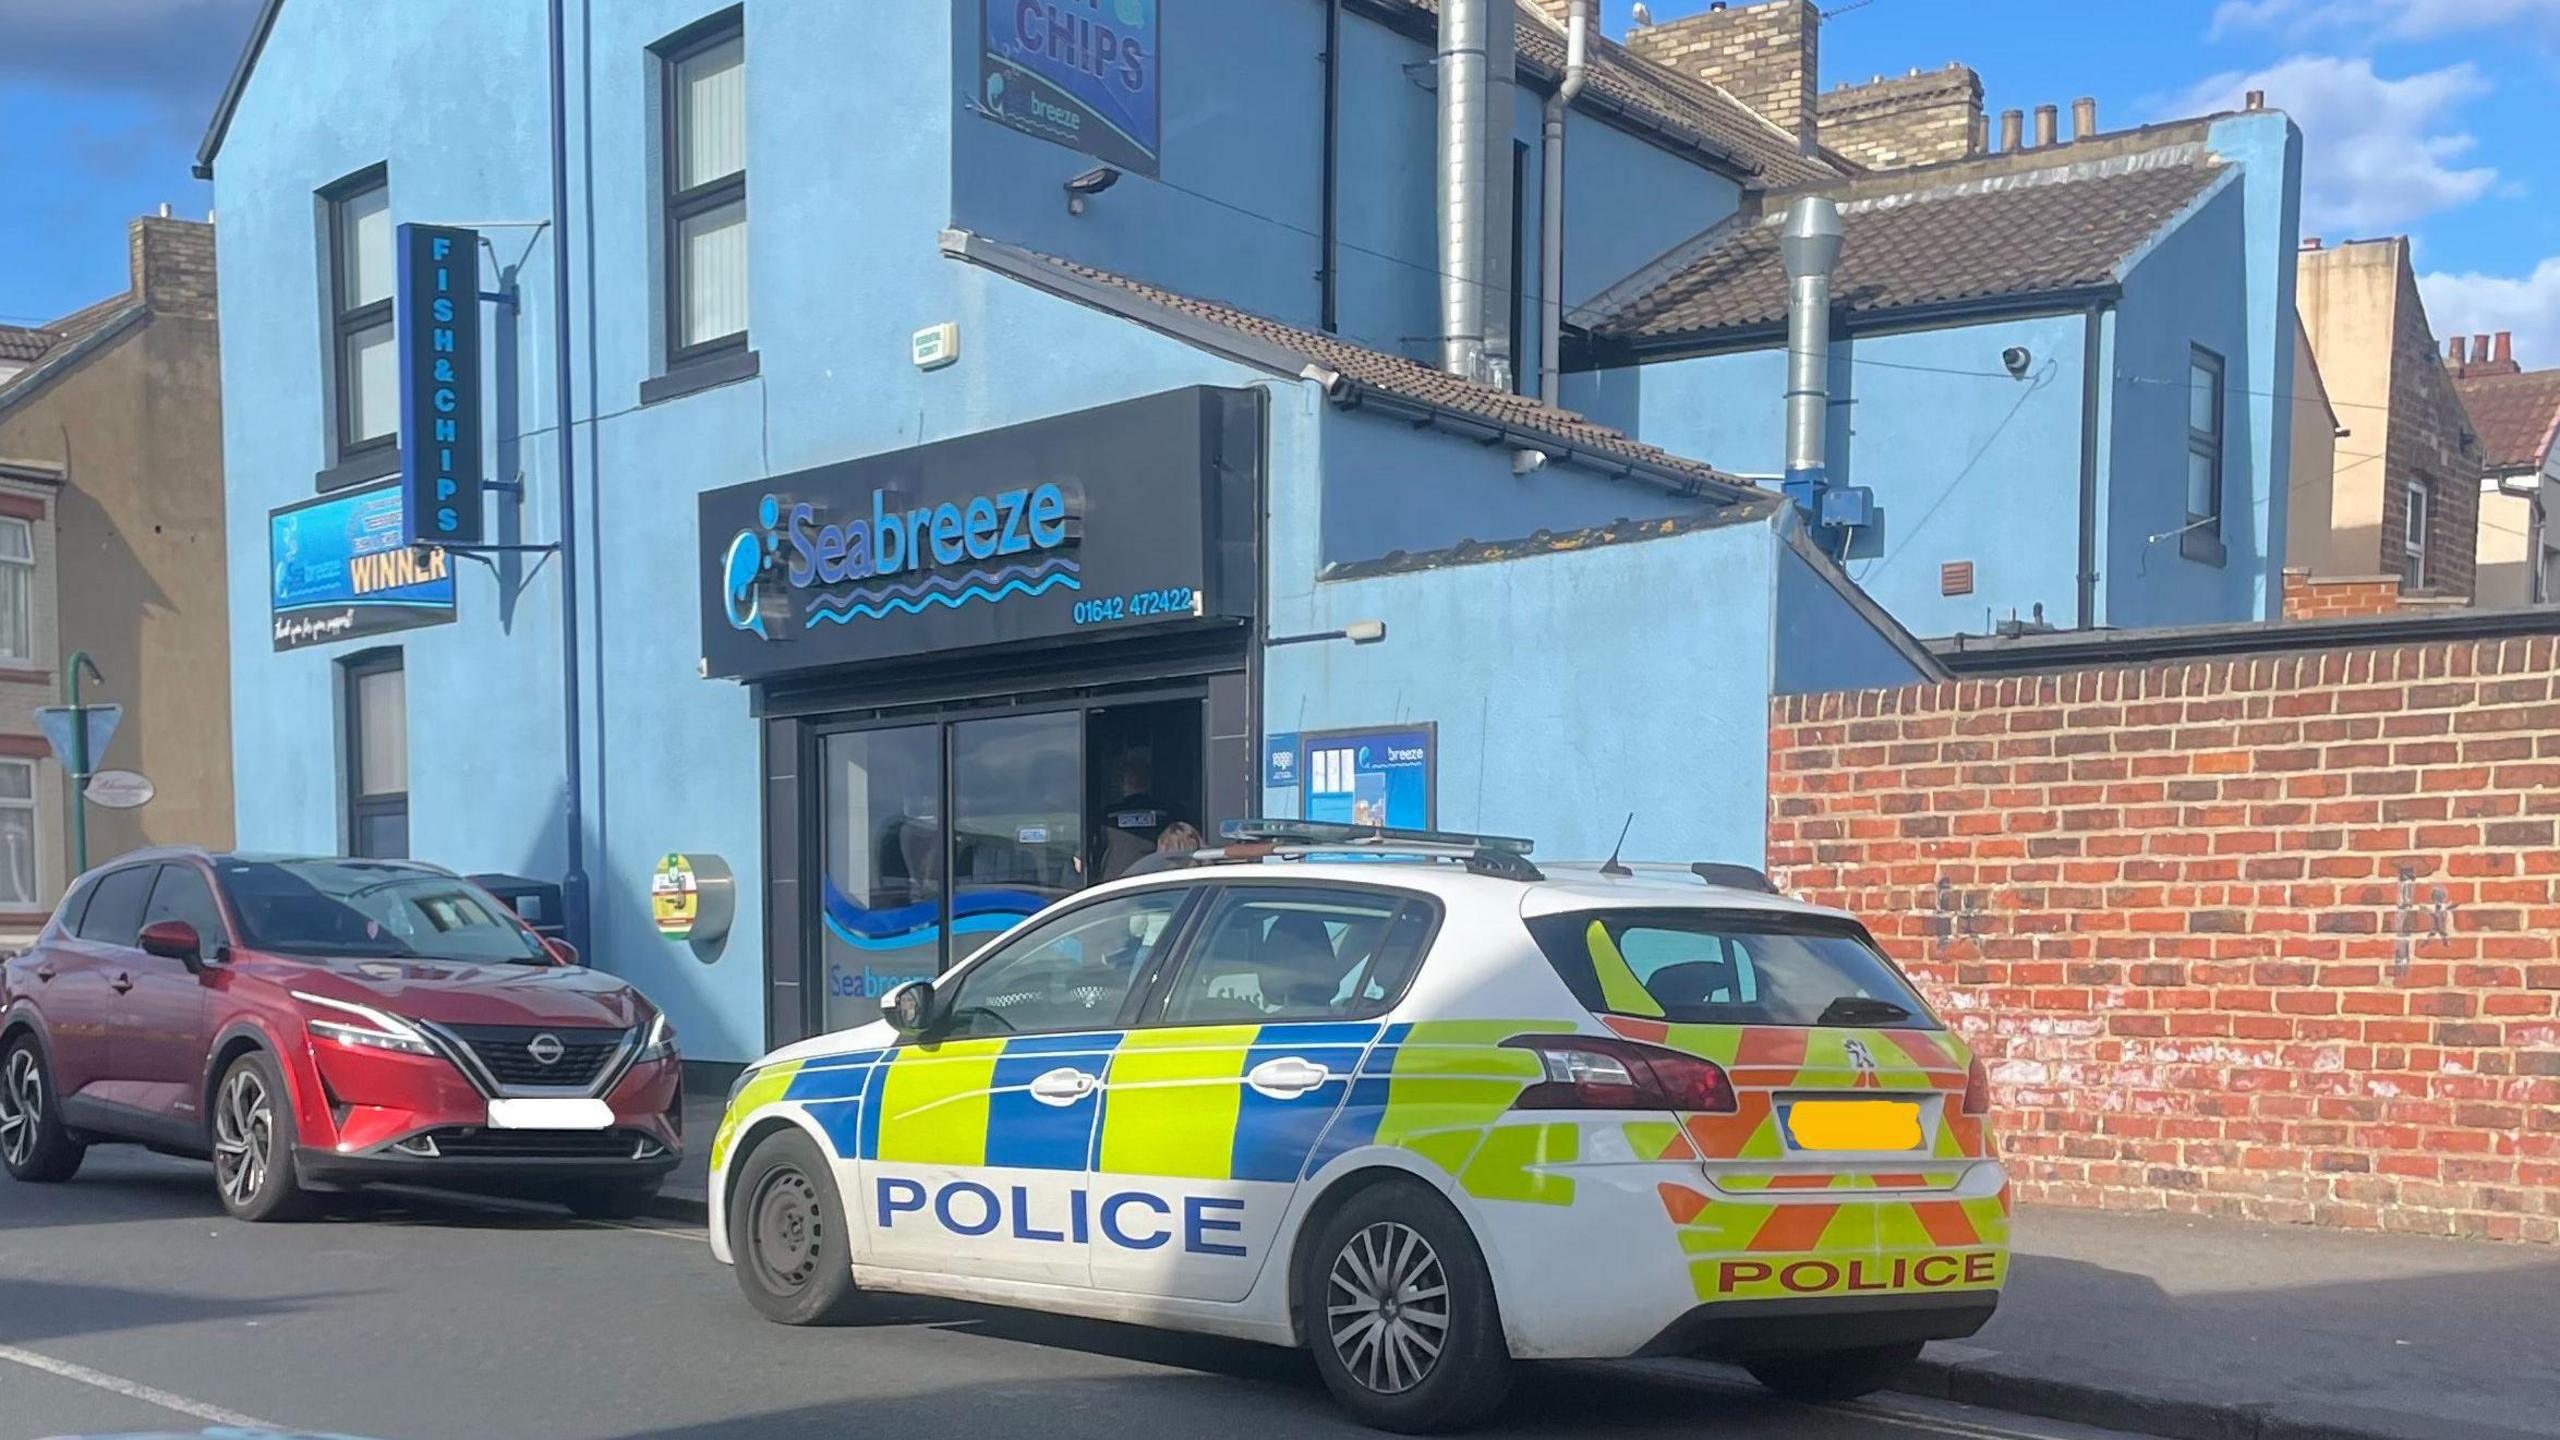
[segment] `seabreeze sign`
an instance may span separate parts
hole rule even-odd
[[[1263,447],[1262,401],[1256,392],[1195,388],[707,493],[700,498],[703,653],[709,675],[752,679],[841,663],[896,659],[1019,642],[1250,615],[1254,588],[1254,513]]]
[[[452,621],[455,614],[455,588],[444,550],[412,547],[404,540],[401,487],[389,485],[320,498],[270,513],[271,627],[274,648],[279,651]]]
[[[981,102],[986,114],[1013,128],[1073,148],[1121,169],[1151,177],[1158,174],[1161,150],[1159,0],[961,0],[982,9]]]
[[[401,438],[401,487],[406,499],[407,541],[475,546],[483,541],[481,446],[481,388],[477,231],[404,222],[395,231],[399,433]]]

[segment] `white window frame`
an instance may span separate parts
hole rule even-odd
[[[2405,483],[2403,492],[2404,524],[2401,588],[2405,591],[2421,591],[2429,584],[2427,551],[2431,541],[2435,485],[2427,476],[2411,476]]]
[[[14,768],[26,775],[25,798],[0,797],[0,813],[23,813],[27,818],[26,827],[30,848],[27,860],[28,892],[22,895],[11,893],[13,877],[8,855],[0,851],[0,909],[34,909],[40,905],[38,892],[43,884],[40,852],[42,836],[37,796],[37,762],[28,758],[0,757],[0,768]]]
[[[17,634],[0,630],[0,661],[34,664],[35,632],[33,612],[36,595],[37,566],[34,523],[26,518],[14,516],[0,516],[0,533],[18,533],[24,536],[24,557],[0,553],[0,583],[22,587],[16,611]]]

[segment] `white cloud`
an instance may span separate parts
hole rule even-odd
[[[2528,275],[2517,277],[2470,272],[2421,274],[2419,281],[2431,328],[2440,340],[2451,336],[2513,331],[2516,360],[2527,369],[2560,367],[2560,256],[2543,259]]]
[[[2259,30],[2297,39],[2325,30],[2394,39],[2424,39],[2472,29],[2492,28],[2515,22],[2560,23],[2560,0],[2223,0],[2213,14],[2209,37],[2219,40],[2237,32]]]
[[[2303,228],[2305,235],[2365,236],[2396,231],[2427,215],[2472,201],[2490,190],[2499,178],[2494,167],[2460,165],[2476,141],[2457,127],[2450,113],[2490,88],[2469,62],[2395,79],[2377,77],[2369,60],[2304,54],[2253,73],[2230,72],[2208,78],[2161,107],[2166,115],[2190,115],[2239,108],[2247,91],[2263,90],[2268,104],[2289,114],[2305,133]]]

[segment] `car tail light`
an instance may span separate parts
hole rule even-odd
[[[1540,1056],[1546,1078],[1527,1087],[1512,1104],[1518,1110],[1606,1109],[1611,1110],[1646,1109],[1730,1114],[1738,1108],[1731,1082],[1723,1068],[1706,1059],[1676,1051],[1608,1037],[1552,1035],[1515,1037],[1504,1042],[1507,1047],[1528,1050]]]
[[[1978,1055],[1970,1059],[1967,1083],[1962,1103],[1962,1113],[1969,1116],[1986,1116],[1991,1110],[1991,1092],[1986,1067]]]

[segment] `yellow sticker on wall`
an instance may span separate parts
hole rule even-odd
[[[654,923],[662,935],[674,939],[686,939],[692,934],[699,915],[699,887],[696,873],[687,856],[680,854],[668,854],[652,875],[651,896]]]
[[[1918,1103],[1906,1101],[1862,1100],[1802,1100],[1788,1106],[1787,1127],[1798,1149],[1828,1151],[1898,1151],[1918,1149],[1922,1142]]]

